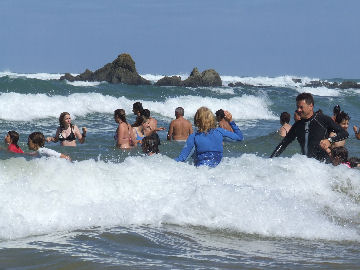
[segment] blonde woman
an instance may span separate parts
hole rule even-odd
[[[205,165],[212,167],[216,167],[221,161],[223,154],[223,140],[225,136],[233,140],[239,141],[243,140],[242,132],[232,120],[232,116],[230,112],[224,111],[226,121],[228,121],[234,132],[231,132],[220,127],[216,128],[217,122],[214,114],[207,107],[200,107],[197,111],[194,117],[194,125],[198,128],[197,132],[191,134],[188,138],[185,145],[176,161],[185,161],[191,153],[193,148],[195,148],[196,157],[195,164],[196,166]]]

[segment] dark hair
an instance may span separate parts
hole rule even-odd
[[[218,121],[222,120],[225,116],[224,111],[223,109],[218,109],[220,110],[217,110],[215,114]]]
[[[289,113],[287,112],[282,112],[280,116],[280,121],[282,124],[289,123],[290,121],[290,117],[291,117]]]
[[[133,109],[134,113],[140,112],[140,114],[143,109],[142,103],[140,102],[135,102],[133,105]]]
[[[184,116],[184,109],[182,107],[178,107],[175,109],[175,113],[179,115]]]
[[[314,105],[314,101],[313,96],[309,93],[303,93],[299,94],[296,98],[297,103],[299,101],[305,100],[306,104],[309,105],[311,104]]]
[[[45,138],[43,134],[44,133],[38,132],[34,132],[30,134],[28,138],[35,144],[39,146],[39,147],[43,147],[45,144]]]
[[[340,147],[336,147],[331,150],[331,153],[332,159],[339,158],[339,162],[342,163],[344,163],[348,161],[348,151],[345,147],[341,146]]]
[[[19,148],[18,143],[19,138],[19,134],[15,131],[9,131],[8,134],[9,135],[12,142],[12,144],[13,144],[17,147],[15,148]]]
[[[336,105],[335,107],[334,105],[333,112],[333,113],[335,116],[339,114],[341,110],[340,107],[340,105]]]
[[[147,117],[145,118],[150,118],[150,111],[148,109],[144,109],[141,111],[141,115]]]
[[[138,127],[141,126],[144,121],[145,117],[140,115],[141,116],[137,116],[135,122],[130,126],[134,127]]]
[[[358,166],[359,163],[360,165],[360,158],[354,157],[352,157],[348,159],[349,164],[350,162],[350,167],[351,167],[353,168]]]
[[[349,115],[343,111],[340,112],[336,115],[335,122],[339,124],[344,120],[345,120],[349,121],[350,119]]]
[[[127,124],[126,116],[125,111],[124,109],[116,109],[114,112],[114,116],[120,118],[121,121],[126,123]]]
[[[66,115],[70,115],[70,113],[66,112],[62,112],[59,117],[59,123],[61,130],[65,129],[64,120],[64,119]],[[71,123],[70,125],[71,129],[73,125]]]
[[[142,148],[143,152],[147,154],[152,153],[159,153],[159,149],[158,147],[161,143],[160,144],[160,139],[157,133],[155,132],[151,133],[153,134],[147,136],[142,139]]]

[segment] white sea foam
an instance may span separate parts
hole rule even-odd
[[[299,87],[295,88],[299,93],[308,92],[306,93],[311,93],[312,95],[321,96],[336,97],[340,95],[341,93],[339,89],[331,89],[324,87],[316,87],[318,88],[310,87]]]
[[[0,239],[9,239],[96,226],[139,225],[143,224],[158,225],[166,223],[184,225],[204,226],[209,228],[230,230],[267,236],[296,237],[311,239],[344,240],[360,241],[360,237],[356,229],[359,219],[360,204],[354,198],[360,195],[360,171],[343,166],[333,167],[299,155],[289,158],[266,159],[245,154],[237,158],[226,158],[215,170],[203,167],[197,168],[190,165],[176,162],[165,156],[159,155],[148,157],[129,157],[122,163],[117,164],[91,160],[72,163],[65,160],[44,158],[27,161],[23,158],[14,158],[0,161],[0,195]],[[336,223],[341,219],[346,225]]]
[[[0,72],[0,77],[8,76],[12,78],[27,78],[31,79],[48,80],[58,80],[64,74],[60,74],[42,73],[16,73],[8,71],[3,71],[5,72]]]
[[[66,83],[74,86],[81,87],[94,87],[101,84],[101,83],[105,83],[103,82],[97,82],[81,81],[73,81],[75,82],[66,81]]]
[[[43,94],[22,94],[10,92],[0,94],[0,119],[18,121],[27,121],[35,119],[42,119],[50,117],[57,117],[61,112],[66,111],[70,112],[73,116],[83,116],[90,113],[111,113],[118,108],[122,108],[131,113],[132,105],[135,101],[124,97],[117,98],[112,96],[104,95],[97,93],[77,93],[66,96],[50,96]],[[228,99],[222,99],[206,97],[192,96],[183,96],[172,98],[167,98],[164,102],[148,101],[139,100],[143,103],[144,108],[149,108],[152,113],[159,114],[164,117],[173,118],[175,108],[181,106],[185,108],[185,117],[193,117],[197,109],[201,106],[206,106],[215,111],[221,108],[228,110],[233,114],[233,118],[239,120],[267,119],[274,120],[278,118],[269,110],[270,102],[266,97],[244,95],[240,97],[235,97]]]

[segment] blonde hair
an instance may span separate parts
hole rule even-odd
[[[197,111],[194,117],[194,122],[196,127],[198,127],[198,131],[201,132],[207,132],[211,129],[217,128],[216,127],[216,120],[215,116],[212,112],[211,110],[206,107],[200,107]]]

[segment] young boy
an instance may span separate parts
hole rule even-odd
[[[37,151],[38,155],[41,156],[53,157],[62,158],[69,160],[71,160],[69,156],[63,154],[50,149],[44,147],[45,142],[45,138],[43,134],[40,132],[34,132],[29,135],[28,140],[28,146],[30,150]]]

